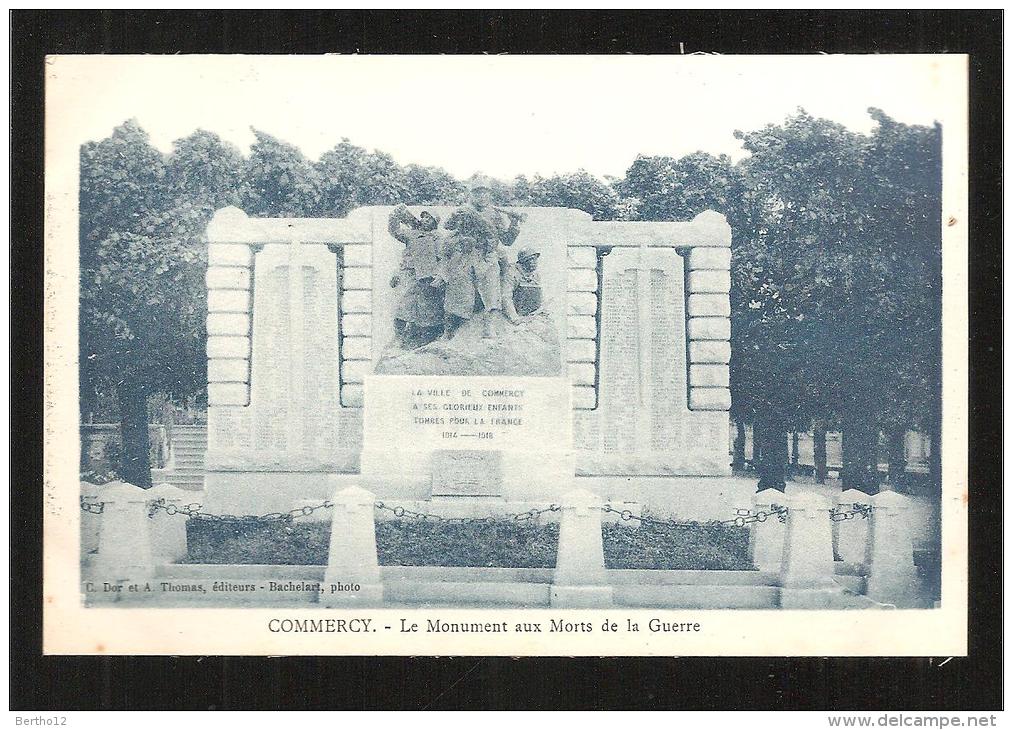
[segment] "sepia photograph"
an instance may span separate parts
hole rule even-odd
[[[47,58],[47,472],[45,640],[53,653],[311,653],[742,654],[740,622],[755,619],[786,632],[775,646],[761,634],[746,639],[745,654],[960,654],[966,652],[967,518],[967,58],[959,55],[691,56],[55,56]],[[831,625],[866,628],[856,634],[826,632]]]

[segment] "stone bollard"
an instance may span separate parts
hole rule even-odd
[[[561,514],[556,564],[550,596],[550,606],[558,608],[608,607],[612,605],[613,589],[608,583],[604,562],[601,527],[603,502],[598,496],[584,490],[575,490],[565,495],[561,501]]]
[[[112,583],[119,581],[134,582],[146,581],[155,575],[149,531],[148,506],[150,499],[147,490],[122,482],[112,482],[102,487],[101,498],[104,503],[99,538],[99,548],[94,565],[94,573],[97,580]]]
[[[786,505],[788,509],[780,579],[782,608],[829,608],[833,597],[843,592],[833,579],[834,571],[831,522],[829,515],[831,500],[822,494],[809,491],[789,495]]]
[[[377,554],[374,519],[375,494],[355,486],[337,490],[332,499],[333,504],[329,552],[320,601],[324,607],[356,608],[381,606],[383,602],[383,589]]]
[[[81,557],[83,558],[98,549],[100,528],[102,516],[82,509],[80,513],[80,531]],[[80,497],[82,502],[93,505],[101,503],[101,497],[102,485],[81,481],[80,486]]]
[[[854,518],[847,520],[841,520],[833,523],[835,554],[843,563],[855,565],[864,565],[867,561],[871,520],[856,514]],[[840,494],[837,500],[837,511],[842,512],[850,512],[856,504],[871,505],[870,495],[856,489],[847,489]]]
[[[174,563],[187,556],[187,516],[180,514],[177,510],[192,501],[193,493],[179,489],[168,483],[161,483],[145,491],[150,503],[161,499],[169,510],[159,509],[154,512],[149,520],[150,537],[152,556],[156,564],[165,564]]]
[[[918,580],[913,558],[913,540],[909,524],[904,513],[910,509],[910,500],[905,496],[893,491],[883,491],[871,497],[873,506],[869,555],[869,572],[866,594],[872,600],[901,607],[911,607],[916,603],[918,595]]]
[[[781,522],[776,515],[770,514],[764,521],[751,523],[749,548],[752,561],[758,570],[765,572],[780,572],[784,549],[785,523]],[[764,512],[771,513],[774,504],[783,505],[786,500],[785,494],[775,489],[766,489],[754,494],[753,501],[754,513]]]

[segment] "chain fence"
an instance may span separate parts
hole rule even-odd
[[[419,512],[400,506],[392,507],[379,500],[375,505],[377,509],[391,512],[397,518],[405,518],[413,520],[438,522],[445,524],[493,524],[504,521],[522,522],[538,518],[542,514],[561,511],[561,506],[556,503],[542,509],[533,508],[524,512],[478,517],[448,517],[431,513]]]
[[[166,504],[164,499],[158,499],[151,502],[149,506],[149,517],[152,517],[160,511],[164,511],[168,515],[182,515],[188,518],[202,521],[240,523],[265,523],[286,522],[297,518],[310,516],[319,510],[333,508],[333,503],[328,499],[317,505],[309,505],[289,510],[285,512],[275,512],[259,515],[212,514],[202,511],[202,505],[198,503],[192,503],[185,505]]]
[[[874,509],[872,505],[860,503],[853,503],[850,508],[843,508],[839,505],[829,511],[831,522],[837,522],[851,520],[858,518],[864,519],[868,519]]]
[[[101,502],[87,502],[83,495],[80,499],[80,505],[83,512],[94,514],[103,514],[105,503]]]
[[[170,515],[179,515],[199,521],[236,523],[278,523],[308,517],[320,510],[332,509],[335,505],[328,499],[318,504],[299,507],[283,512],[274,512],[258,515],[213,514],[205,512],[199,502],[180,505],[166,503],[165,498],[150,501],[148,515],[150,519],[160,512]],[[768,510],[735,509],[735,517],[725,520],[695,521],[636,514],[628,509],[617,509],[609,503],[600,508],[604,514],[616,514],[623,523],[635,521],[640,524],[667,527],[677,527],[707,525],[724,525],[743,527],[753,523],[762,523],[773,517],[782,523],[786,523],[788,508],[774,503]],[[504,521],[521,522],[536,520],[544,514],[562,511],[560,504],[551,504],[544,508],[533,508],[522,512],[472,517],[451,517],[413,510],[403,506],[392,506],[378,500],[374,505],[375,509],[389,512],[398,519],[447,524],[493,524]],[[850,508],[839,505],[828,511],[831,522],[870,518],[873,508],[870,504],[854,503]],[[103,514],[105,502],[90,502],[81,496],[80,505],[84,513]]]
[[[655,517],[635,514],[630,509],[618,510],[607,503],[601,510],[606,513],[617,514],[623,522],[636,521],[642,524],[669,527],[677,527],[707,525],[728,525],[742,527],[752,523],[761,523],[772,517],[776,517],[780,522],[786,522],[787,508],[777,505],[772,505],[770,510],[763,510],[735,509],[736,517],[726,520],[697,521]]]

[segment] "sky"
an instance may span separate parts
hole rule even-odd
[[[582,168],[600,177],[622,175],[638,154],[679,156],[698,151],[740,159],[745,153],[733,134],[780,122],[799,108],[865,133],[875,126],[865,110],[877,106],[904,123],[928,124],[945,119],[946,87],[963,60],[933,56],[689,56],[66,56],[49,58],[47,113],[70,114],[81,142],[103,138],[126,119],[136,118],[161,150],[170,151],[173,141],[203,127],[247,150],[254,139],[251,126],[296,145],[312,160],[345,138],[357,145],[390,153],[398,162],[440,166],[462,179],[478,171],[501,178],[566,173]]]

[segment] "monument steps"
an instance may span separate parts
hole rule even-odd
[[[178,425],[172,429],[172,468],[166,472],[165,481],[183,489],[199,490],[204,488],[205,462],[207,447],[207,428],[203,425]]]

